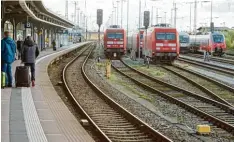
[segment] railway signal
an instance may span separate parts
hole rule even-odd
[[[97,23],[99,27],[102,25],[103,19],[103,10],[101,9],[97,9]]]
[[[100,47],[101,49],[100,40],[100,28],[103,22],[103,10],[101,9],[97,9],[97,23],[99,27],[98,32],[99,46],[99,56],[100,54]]]
[[[150,13],[149,11],[144,11],[144,25],[146,29],[147,29],[149,25]]]
[[[147,29],[149,25],[150,13],[149,11],[144,11],[144,22],[145,30],[146,34],[145,35],[147,35]],[[145,36],[145,40],[144,44],[145,42],[144,47],[146,47],[147,37],[148,36]],[[146,59],[148,66],[149,69],[149,59],[148,58]],[[139,36],[140,38],[140,33]],[[139,48],[140,50],[140,45]],[[139,39],[139,41],[140,41],[140,40]]]

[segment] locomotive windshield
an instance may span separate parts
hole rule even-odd
[[[175,33],[156,33],[156,39],[159,40],[175,40],[176,38],[176,37]]]
[[[189,41],[189,37],[181,35],[179,37],[180,43],[188,43]]]
[[[215,43],[220,43],[224,42],[224,38],[223,35],[213,35],[213,39]]]
[[[123,39],[123,33],[108,33],[107,36],[109,39]]]

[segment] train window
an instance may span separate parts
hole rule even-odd
[[[220,43],[224,42],[224,37],[221,35],[213,35],[213,39],[215,43]]]
[[[107,36],[109,39],[118,38],[119,39],[123,39],[123,33],[108,33]]]
[[[176,38],[175,33],[166,33],[166,39],[169,40],[175,40]]]
[[[115,38],[115,33],[108,33],[107,37],[110,38]]]
[[[116,37],[114,38],[123,39],[123,34],[121,33],[116,33],[115,35]]]
[[[180,43],[188,43],[189,41],[189,37],[181,35],[180,34],[179,41],[180,39]]]
[[[165,40],[166,38],[166,37],[165,33],[156,33],[156,39],[159,40]]]
[[[156,33],[156,39],[159,40],[175,40],[176,38],[176,37],[175,33]]]

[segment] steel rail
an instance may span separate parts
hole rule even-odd
[[[190,83],[197,87],[203,91],[207,94],[212,98],[215,100],[221,102],[219,103],[223,103],[230,106],[234,108],[234,106],[230,103],[224,99],[217,95],[215,93],[201,85],[197,83],[191,79],[190,79],[187,77],[167,67],[163,66],[161,67],[168,71],[172,72],[174,74],[184,79]]]
[[[135,79],[121,71],[117,68],[113,66],[111,66],[115,69],[121,74],[125,76],[140,86],[141,86],[146,89],[158,94],[163,97],[172,102],[199,116],[208,121],[211,122],[218,127],[219,127],[233,134],[234,134],[234,126],[226,122],[199,109],[174,97],[170,96],[163,92],[137,80],[138,79]],[[164,85],[168,86],[177,90],[177,89],[187,94],[188,95],[192,96],[207,103],[209,103],[219,107],[220,108],[233,115],[234,113],[234,109],[231,107],[227,105],[221,103],[202,96],[194,94],[194,93],[184,90],[178,87],[159,80],[148,75],[131,67],[125,63],[123,62],[122,61],[123,64],[135,72],[136,72],[145,77],[146,78]]]
[[[172,65],[175,67],[179,69],[183,70],[192,74],[198,76],[202,78],[206,78],[205,79],[214,83],[217,85],[219,85],[228,90],[234,92],[234,88],[225,84],[221,82],[206,76],[191,70],[183,68],[177,65]]]
[[[234,60],[225,58],[217,57],[210,57],[211,62],[212,61],[215,61],[223,63],[231,64],[234,65]],[[188,57],[186,56],[190,57],[193,56],[191,57],[199,58],[203,58],[203,55],[196,54],[192,54],[184,55],[183,53],[182,58],[183,56]]]
[[[179,57],[178,59],[179,61],[183,61],[191,64],[204,67],[210,69],[224,73],[230,75],[234,75],[234,71],[233,69],[220,66],[212,64],[206,63],[199,61],[197,61],[190,59]]]
[[[155,130],[147,124],[141,120],[121,106],[107,95],[101,90],[90,80],[85,71],[85,66],[88,60],[90,55],[92,52],[92,50],[91,49],[89,53],[86,57],[83,63],[81,68],[81,72],[85,81],[90,85],[90,86],[98,95],[100,97],[111,107],[126,118],[128,121],[134,124],[135,127],[136,125],[138,129],[143,132],[150,136],[154,141],[163,142],[172,142],[172,140],[171,140],[159,132]],[[63,70],[63,81],[66,89],[67,89],[69,97],[71,98],[76,107],[78,107],[81,111],[84,116],[91,122],[92,126],[97,130],[100,137],[102,141],[106,141],[110,142],[113,141],[112,138],[108,137],[108,135],[100,128],[98,124],[95,123],[95,122],[83,108],[76,99],[69,88],[68,84],[66,80],[66,76],[65,74],[67,70],[67,68],[79,58],[85,51],[81,53],[75,58],[67,64]]]

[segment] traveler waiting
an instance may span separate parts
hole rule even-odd
[[[17,46],[18,54],[18,60],[22,59],[21,58],[21,51],[23,43],[23,42],[20,37],[17,42]]]
[[[208,63],[210,59],[209,58],[209,53],[208,49],[206,50],[204,50],[204,61],[208,61]]]
[[[12,71],[11,66],[14,61],[15,61],[16,49],[16,45],[14,40],[9,36],[9,32],[7,31],[4,32],[4,37],[1,41],[1,71],[6,73],[6,86],[11,87],[12,87]]]
[[[54,39],[52,42],[53,50],[56,51],[56,43]]]
[[[32,85],[34,88],[35,84],[35,64],[36,58],[37,58],[39,54],[39,50],[37,45],[35,44],[30,36],[27,36],[27,37],[24,42],[22,50],[22,62],[26,65],[24,66],[29,66],[31,71],[31,77]]]

